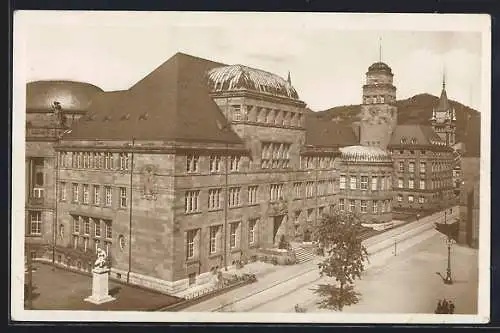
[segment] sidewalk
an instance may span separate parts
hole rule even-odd
[[[355,290],[361,293],[360,303],[344,308],[344,312],[349,313],[433,313],[438,299],[446,298],[454,301],[457,314],[477,314],[478,280],[478,273],[477,266],[478,254],[476,250],[455,245],[452,250],[452,272],[454,284],[446,286],[436,272],[445,273],[447,258],[447,250],[443,235],[434,230],[430,230],[410,240],[396,254],[390,249],[384,250],[370,259],[370,263],[361,280],[357,280],[355,284]],[[319,299],[312,290],[320,283],[333,283],[329,278],[322,278],[296,289],[292,294],[267,301],[261,305],[249,310],[255,312],[294,312],[294,305],[298,303],[302,307],[306,308],[308,312],[330,312],[334,310],[320,309],[316,306]]]
[[[283,283],[284,281],[293,277],[304,273],[308,271],[315,270],[317,275],[317,259],[304,263],[288,266],[275,266],[276,270],[268,274],[262,275],[259,277],[257,282],[251,284],[228,292],[197,304],[196,304],[181,311],[200,312],[213,311],[230,302],[235,301],[266,289],[277,284]]]

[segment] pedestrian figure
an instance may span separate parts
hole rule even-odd
[[[440,314],[443,313],[442,301],[440,300],[438,300],[437,305],[435,312],[436,314]]]
[[[444,298],[443,305],[443,313],[445,314],[449,313],[449,304],[447,300],[445,299]]]

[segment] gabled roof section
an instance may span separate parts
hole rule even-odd
[[[309,145],[317,147],[339,147],[350,146],[360,144],[351,126],[337,122],[334,120],[326,120],[318,118],[314,113],[306,113],[306,145]]]
[[[395,145],[399,146],[404,145],[416,145],[423,146],[421,145],[438,146],[445,146],[445,143],[434,130],[431,126],[416,125],[412,124],[406,125],[397,125],[392,135],[391,140],[389,144],[390,146]]]
[[[206,73],[209,69],[223,65],[215,62],[179,53],[172,57],[126,91],[106,92],[98,96],[88,112],[88,116],[81,119],[67,139],[131,140],[133,137],[137,140],[187,141],[219,142],[224,143],[242,143],[241,139],[227,125],[226,119],[210,96],[206,81]]]

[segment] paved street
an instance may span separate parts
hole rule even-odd
[[[473,314],[477,312],[477,287],[478,283],[477,260],[477,250],[455,245],[452,250],[452,270],[455,283],[450,286],[444,284],[436,272],[444,273],[446,268],[447,252],[443,235],[433,229],[419,236],[420,242],[415,239],[405,245],[401,245],[396,256],[388,249],[373,257],[363,278],[356,283],[356,290],[362,294],[362,299],[358,304],[345,308],[343,312],[364,313],[433,313],[438,299],[445,297],[454,301],[456,306],[455,313],[466,314]],[[322,312],[331,310],[318,309],[316,303],[318,299],[311,291],[320,283],[327,283],[329,279],[323,278],[296,289],[293,293],[248,309],[254,312],[293,312],[297,303],[309,312]]]
[[[260,276],[256,283],[234,290],[222,295],[200,303],[188,308],[182,311],[260,311],[270,312],[293,311],[294,304],[306,302],[313,296],[309,289],[316,286],[320,279],[316,263],[321,259],[316,260],[293,266],[279,266],[270,273]],[[394,241],[397,241],[396,248],[397,253],[401,253],[430,238],[437,237],[433,227],[436,220],[418,221],[393,229],[364,241],[370,254],[370,263],[368,267],[374,269],[394,259]],[[367,272],[366,281],[369,281],[369,272]],[[440,278],[433,273],[435,278]],[[372,286],[377,284],[372,281]],[[400,254],[395,258],[400,258]],[[312,301],[313,306],[315,301]]]

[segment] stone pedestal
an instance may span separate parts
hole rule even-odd
[[[94,268],[93,270],[92,291],[92,295],[86,298],[85,297],[85,301],[90,302],[96,304],[100,304],[115,300],[116,299],[109,295],[109,268]]]

